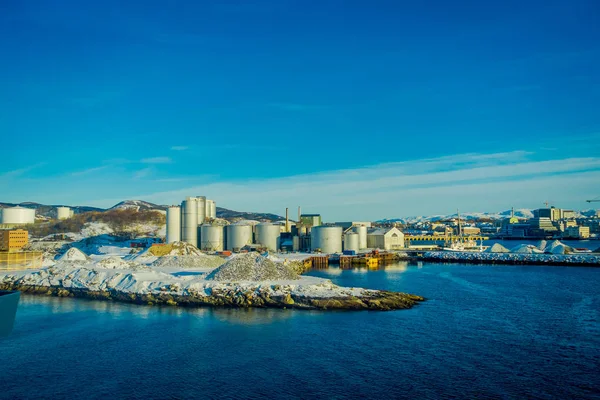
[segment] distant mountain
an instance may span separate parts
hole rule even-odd
[[[449,221],[457,218],[457,213],[453,213],[455,214],[424,216],[416,216],[393,219],[384,219],[376,222],[383,223],[388,223],[393,222],[407,224],[407,223],[430,222],[434,222]],[[511,214],[511,209],[497,213],[479,212],[470,212],[460,213],[461,220],[499,220],[509,218]],[[518,209],[514,211],[516,217],[520,219],[526,219],[533,218],[533,210],[529,209]]]
[[[137,211],[153,210],[157,210],[166,211],[168,206],[163,205],[159,205],[141,200],[125,200],[115,205],[107,210],[130,209],[134,209]]]
[[[216,207],[217,218],[220,218],[230,220],[234,219],[257,220],[261,220],[280,221],[285,220],[285,218],[274,214],[266,213],[244,212],[240,212],[227,209],[219,207]]]

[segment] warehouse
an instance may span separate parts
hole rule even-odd
[[[385,229],[381,228],[370,231],[367,235],[367,247],[374,249],[395,250],[404,248],[404,235],[398,228],[392,227],[394,228]]]

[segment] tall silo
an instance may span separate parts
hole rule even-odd
[[[365,249],[368,247],[367,242],[367,227],[365,226],[356,226],[352,229],[359,235],[359,249]]]
[[[215,219],[216,217],[216,209],[215,202],[212,200],[206,200],[206,218],[211,219]]]
[[[344,250],[352,251],[356,251],[357,253],[360,249],[359,244],[359,234],[358,234],[354,232],[349,232],[345,234],[344,239]]]
[[[35,209],[31,209],[18,206],[2,209],[2,218],[1,220],[2,224],[19,224],[17,225],[26,224],[33,224],[35,221]]]
[[[200,249],[207,251],[222,251],[224,248],[224,233],[225,227],[221,225],[214,225],[206,224],[201,226],[201,230]]]
[[[206,201],[207,203],[206,197],[202,196],[198,196],[194,199],[196,199],[197,205],[197,215],[198,225],[200,225],[204,223],[206,219],[207,216],[206,211]]]
[[[181,241],[181,208],[178,206],[171,206],[167,208],[166,221],[166,242],[171,243]]]
[[[281,230],[279,225],[268,223],[261,223],[256,225],[256,243],[261,245],[265,247],[271,251],[278,251],[280,246],[280,240]]]
[[[61,206],[59,208],[58,206],[56,210],[57,214],[57,219],[60,220],[64,220],[70,218],[73,214],[72,215],[72,211],[69,207]]]
[[[181,241],[183,241],[196,246],[198,245],[197,231],[198,229],[198,207],[196,198],[189,197],[182,202],[181,213],[181,223],[182,227],[181,232]]]
[[[245,246],[252,244],[252,225],[229,225],[226,227],[227,239],[227,250],[239,250]]]
[[[324,253],[338,253],[342,251],[342,240],[343,230],[341,227],[329,226],[318,226],[311,229],[311,249],[314,251],[319,249]]]

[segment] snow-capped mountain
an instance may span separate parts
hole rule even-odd
[[[150,210],[159,210],[166,211],[167,206],[163,205],[159,205],[141,200],[127,200],[120,202],[109,209],[109,210],[126,209],[133,209],[137,211]]]

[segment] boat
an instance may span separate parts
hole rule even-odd
[[[482,252],[490,246],[483,246],[482,242],[478,245],[476,241],[472,239],[463,237],[461,225],[460,220],[460,215],[457,209],[458,227],[459,239],[453,241],[447,246],[442,247],[442,251],[465,252]]]
[[[12,331],[16,314],[18,304],[20,296],[20,292],[16,291],[0,291],[0,337],[4,337],[9,335]]]

